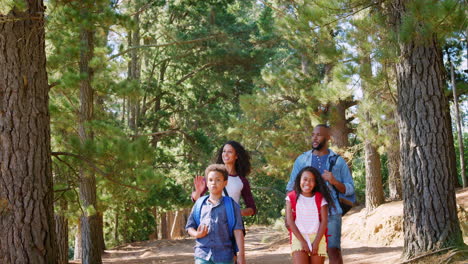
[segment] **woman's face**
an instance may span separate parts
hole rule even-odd
[[[224,164],[235,164],[236,161],[238,157],[237,156],[236,150],[231,145],[227,144],[223,147],[222,158]]]

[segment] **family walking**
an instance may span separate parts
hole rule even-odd
[[[354,185],[350,170],[344,159],[329,148],[330,130],[328,126],[322,124],[315,127],[312,134],[312,149],[300,155],[295,161],[286,190],[286,225],[290,233],[290,240],[293,263],[324,263],[325,257],[329,256],[329,263],[334,264],[343,263],[341,252],[341,235],[342,215],[348,211],[354,199]],[[195,253],[195,264],[216,263],[245,263],[244,237],[245,233],[242,216],[250,216],[256,214],[256,208],[247,177],[251,170],[249,153],[237,141],[229,141],[220,148],[217,155],[216,163],[206,167],[205,177],[197,176],[194,181],[195,190],[192,194],[192,199],[195,203],[187,222],[186,229],[191,236],[196,238]],[[240,196],[244,201],[246,208],[242,210],[239,205]],[[208,191],[209,195],[202,196]]]

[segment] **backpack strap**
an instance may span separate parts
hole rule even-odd
[[[329,159],[329,167],[328,171],[331,172],[332,172],[333,167],[334,167],[339,156],[337,153],[336,155],[330,156]]]
[[[315,195],[315,200],[318,212],[319,218],[320,223],[322,221],[321,214],[321,206],[323,198],[323,197],[322,193],[318,192],[316,192]],[[327,248],[328,246],[328,239],[330,235],[328,233],[328,226],[325,230],[324,236],[325,236],[326,240]]]
[[[297,196],[295,190],[291,191],[286,195],[288,196],[290,200],[291,208],[293,219],[294,221],[296,218],[296,212]],[[288,227],[289,232],[290,244],[292,243],[292,230]]]
[[[235,253],[239,251],[235,240],[234,233],[234,229],[236,225],[237,219],[236,221],[234,206],[234,202],[232,198],[228,196],[223,196],[223,200],[226,211],[227,220],[228,224],[230,238],[232,242]]]
[[[228,196],[223,196],[224,206],[225,204],[227,218],[229,230],[230,230],[230,234],[233,234],[234,228],[236,224],[236,219],[234,210],[233,199]]]
[[[195,222],[197,226],[197,229],[200,224],[200,220],[201,212],[202,207],[206,200],[208,199],[209,195],[205,195],[205,196],[200,197],[196,202],[194,206],[193,217]]]
[[[296,192],[294,190],[290,192],[286,195],[289,197],[290,201],[291,207],[293,218],[294,221],[296,218],[296,211],[297,197]]]

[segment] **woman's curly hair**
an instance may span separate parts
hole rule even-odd
[[[216,157],[216,163],[219,164],[224,164],[222,157],[223,149],[225,145],[230,145],[235,149],[237,156],[237,158],[235,162],[235,169],[239,177],[240,176],[246,177],[251,171],[250,155],[249,154],[245,149],[239,142],[230,140],[232,141],[227,141],[218,151]]]

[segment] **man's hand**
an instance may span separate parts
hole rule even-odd
[[[325,170],[324,171],[323,175],[322,173],[322,178],[330,183],[330,184],[335,185],[336,179],[333,174],[332,172]]]
[[[322,178],[327,181],[336,188],[339,192],[344,193],[346,192],[346,186],[342,183],[336,179],[332,172],[330,172],[326,170],[325,169],[323,175],[322,173]]]
[[[199,225],[197,230],[196,232],[196,236],[194,237],[198,238],[202,238],[205,237],[208,233],[208,227],[205,225],[201,224],[202,225]]]

